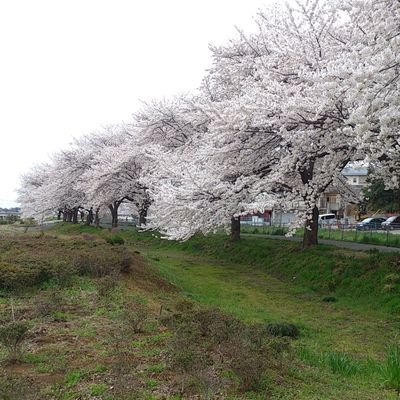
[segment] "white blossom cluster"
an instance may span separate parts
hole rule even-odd
[[[365,160],[379,165],[380,173],[390,177],[390,185],[398,185],[400,153],[399,131],[400,117],[400,0],[301,0],[294,6],[279,4],[259,12],[255,20],[258,26],[257,32],[250,35],[240,32],[237,38],[220,47],[211,47],[213,62],[198,93],[150,103],[133,115],[132,121],[77,140],[70,149],[55,155],[51,163],[34,167],[23,179],[20,196],[24,213],[37,216],[65,208],[87,207],[117,209],[122,202],[131,202],[149,227],[160,230],[166,238],[185,240],[197,232],[209,232],[222,227],[229,227],[232,220],[246,213],[301,201],[305,208],[298,212],[297,225],[306,225],[305,234],[312,243],[316,236],[319,197],[331,183],[340,182],[340,172],[350,161]]]

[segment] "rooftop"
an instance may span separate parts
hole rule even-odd
[[[368,174],[368,168],[364,167],[345,167],[342,171],[342,175],[347,176],[367,176]]]

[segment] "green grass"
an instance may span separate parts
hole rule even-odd
[[[384,383],[387,388],[395,390],[400,397],[400,344],[389,346],[387,355],[385,363],[382,369],[383,379],[384,377]]]
[[[104,394],[108,388],[108,387],[106,384],[102,383],[93,383],[88,386],[88,391],[90,396],[100,396]]]
[[[388,276],[396,275],[400,264],[400,258],[398,254],[383,254],[375,252],[363,253],[327,246],[321,245],[316,248],[302,251],[300,243],[246,237],[234,244],[227,242],[226,237],[220,234],[211,238],[198,236],[184,243],[156,239],[148,233],[139,234],[131,232],[123,232],[129,242],[136,243],[136,247],[150,246],[148,253],[152,263],[156,265],[165,264],[164,252],[174,253],[173,258],[179,259],[181,253],[185,264],[183,268],[190,271],[192,261],[188,257],[201,257],[200,263],[211,264],[221,265],[220,274],[228,274],[227,270],[234,264],[243,273],[249,269],[249,275],[256,274],[270,274],[283,281],[293,284],[300,291],[311,292],[321,297],[334,296],[341,302],[346,302],[353,306],[358,305],[396,314],[400,311],[400,285],[398,279],[388,283]],[[181,279],[176,269],[167,276],[169,280]],[[240,288],[236,293],[236,297],[240,297]]]
[[[295,347],[306,348],[314,362],[303,361],[311,368],[308,379],[302,371],[301,379],[308,382],[293,395],[289,388],[282,398],[317,399],[366,399],[391,398],[392,391],[382,391],[384,381],[381,372],[385,357],[387,343],[391,343],[399,330],[399,290],[396,272],[399,264],[399,255],[385,255],[375,252],[361,253],[325,246],[303,251],[298,243],[245,237],[234,245],[226,241],[226,237],[219,235],[208,238],[198,236],[185,243],[162,241],[146,233],[139,235],[127,231],[126,238],[145,254],[162,275],[179,287],[188,298],[209,306],[216,306],[235,315],[248,322],[284,322],[293,323],[300,328],[300,337],[295,343]],[[337,297],[338,302],[325,302],[321,300],[328,295]],[[390,283],[390,290],[384,289]]]
[[[183,296],[203,305],[220,308],[249,323],[290,323],[299,328],[300,336],[296,340],[287,339],[295,351],[286,355],[290,370],[282,376],[269,375],[269,397],[273,400],[365,400],[396,399],[397,366],[396,353],[387,354],[387,344],[394,343],[400,324],[400,279],[399,275],[400,257],[394,254],[384,255],[376,252],[362,253],[325,246],[303,251],[298,243],[252,237],[247,237],[236,243],[230,243],[223,234],[208,237],[198,236],[184,243],[159,240],[150,233],[138,233],[134,231],[122,231],[118,233],[129,248],[139,252],[149,261],[148,272],[151,276],[159,274],[177,286],[182,291],[173,296],[175,300]],[[101,380],[89,382],[97,373],[87,373],[91,364],[104,363],[106,359],[124,356],[125,348],[119,354],[116,348],[110,348],[110,341],[116,341],[111,332],[96,336],[92,326],[97,323],[98,329],[107,330],[116,325],[124,300],[120,288],[107,300],[96,301],[96,286],[82,282],[84,297],[75,288],[79,281],[72,281],[72,288],[65,288],[63,297],[68,303],[68,320],[54,328],[62,338],[68,332],[88,344],[86,357],[81,359],[84,367],[68,365],[62,383],[71,397],[90,392],[90,383],[101,385]],[[160,359],[172,333],[155,330],[129,339],[129,350],[143,359],[139,370],[144,387],[139,398],[157,398],[157,391],[164,386],[164,359]],[[59,225],[52,231],[56,236],[83,236],[90,242],[88,235],[98,235],[104,239],[111,233],[106,230],[68,225]],[[132,293],[133,298],[161,302],[168,311],[172,301],[164,293],[150,292],[151,287],[146,286],[143,292]],[[85,312],[92,310],[92,316],[87,317],[87,330],[77,319],[79,315],[69,308],[78,301]],[[265,395],[247,393],[229,397],[232,399],[263,399]],[[45,373],[48,362],[38,357],[30,362]],[[336,297],[336,302],[323,301],[327,296]],[[93,354],[97,354],[97,359],[93,360]],[[159,304],[153,309],[160,310]]]

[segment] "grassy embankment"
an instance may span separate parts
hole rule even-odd
[[[9,229],[6,236],[2,236],[0,243],[0,399],[18,400],[37,399],[159,399],[169,388],[163,388],[163,382],[171,381],[171,389],[176,384],[174,375],[167,369],[164,351],[172,333],[160,325],[158,319],[161,302],[175,297],[176,289],[150,270],[141,258],[120,245],[111,245],[119,242],[114,236],[105,234],[104,239],[89,234],[60,236],[54,233],[10,236]]]
[[[107,244],[100,239],[93,240],[95,234],[112,242],[123,239],[128,249],[141,252],[152,265],[147,267],[136,253],[131,272],[116,280],[106,276],[94,277],[87,274],[74,275],[69,285],[59,284],[57,275],[38,283],[40,290],[34,289],[11,295],[6,291],[0,301],[3,313],[9,314],[12,300],[17,313],[32,324],[29,347],[22,364],[7,366],[2,385],[12,385],[11,375],[17,380],[25,374],[48,398],[67,399],[79,395],[83,398],[127,398],[117,394],[130,374],[118,372],[118,364],[127,364],[136,377],[134,398],[181,398],[176,386],[185,380],[170,365],[171,338],[176,336],[173,326],[160,324],[158,316],[161,305],[167,312],[183,296],[195,302],[227,311],[247,323],[290,322],[300,328],[300,337],[295,340],[281,339],[277,341],[283,352],[269,367],[267,377],[257,390],[248,391],[220,382],[219,390],[231,399],[395,399],[395,392],[388,387],[387,346],[395,342],[399,327],[400,260],[398,256],[375,253],[358,253],[322,246],[318,249],[301,252],[298,244],[252,238],[246,238],[235,244],[228,243],[224,236],[198,237],[182,244],[162,241],[147,233],[120,232],[117,236],[90,228],[64,225],[55,230],[57,239],[39,238],[30,246],[54,249],[47,252],[47,259],[60,260],[57,254],[65,254],[69,247],[84,246],[105,248]],[[125,322],[127,314],[147,304],[146,329],[131,336],[127,332],[133,327]],[[213,397],[203,386],[218,386],[212,377],[196,377],[193,388],[185,387],[184,394],[189,397],[199,392],[205,399]],[[51,300],[56,292],[62,297],[57,306],[41,316],[35,304]],[[238,380],[238,372],[226,365],[218,364],[225,379]],[[7,251],[11,260],[26,260],[27,254],[10,247]],[[80,265],[75,258],[66,265]],[[168,282],[174,283],[182,292],[178,292]],[[122,338],[120,347],[113,338]],[[166,280],[158,277],[156,271]]]
[[[344,398],[387,398],[382,389],[381,363],[387,351],[388,344],[395,343],[400,324],[398,316],[400,301],[400,258],[395,255],[383,255],[376,252],[362,253],[322,246],[317,249],[302,252],[298,243],[269,241],[255,238],[243,238],[240,243],[229,244],[222,235],[209,238],[197,237],[186,243],[165,242],[150,236],[143,235],[131,238],[143,249],[143,243],[147,244],[147,255],[163,276],[181,288],[187,296],[209,306],[217,306],[250,322],[292,322],[301,328],[302,335],[294,344],[300,357],[307,365],[314,366],[308,372],[302,371],[301,376],[309,376],[304,383],[295,389],[295,393],[282,398]]]
[[[400,235],[389,231],[370,231],[344,230],[332,228],[332,229],[325,228],[323,229],[319,229],[318,234],[319,239],[341,240],[346,241],[368,244],[383,245],[383,246],[400,247]],[[287,228],[280,227],[261,226],[257,227],[245,225],[241,227],[243,233],[273,235],[285,235],[287,232]],[[303,230],[299,229],[295,235],[301,237],[303,236]]]

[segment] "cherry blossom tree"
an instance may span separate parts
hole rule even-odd
[[[259,32],[247,37],[243,34],[229,45],[214,50],[214,67],[204,86],[211,100],[210,108],[214,107],[216,116],[208,129],[213,132],[216,141],[220,145],[222,159],[230,151],[230,161],[224,162],[224,166],[234,165],[236,174],[254,175],[254,189],[268,193],[279,193],[288,203],[301,198],[304,210],[298,210],[299,221],[305,221],[304,247],[317,244],[318,214],[317,202],[320,196],[347,163],[355,157],[358,150],[349,118],[349,105],[340,77],[336,76],[335,69],[337,54],[346,50],[341,38],[341,19],[331,2],[314,0],[303,3],[298,3],[297,7],[276,8],[260,13],[258,18]]]
[[[134,139],[131,134],[127,134],[125,130],[118,126],[109,127],[106,131],[99,134],[89,136],[84,140],[89,142],[93,152],[90,169],[86,170],[81,179],[81,186],[87,187],[87,197],[92,205],[93,204],[98,208],[108,207],[111,213],[113,227],[118,226],[118,210],[121,204],[128,201],[133,203],[137,208],[140,219],[140,223],[145,223],[145,218],[147,211],[149,200],[146,188],[141,182],[143,169],[143,165],[147,160],[140,147],[136,144]]]
[[[380,168],[374,168],[375,173],[381,176],[385,175],[385,182],[387,187],[399,188],[399,163],[400,135],[399,131],[400,121],[400,11],[400,2],[388,0],[366,1],[353,0],[341,2],[343,9],[347,11],[350,17],[350,32],[348,39],[349,55],[346,59],[340,54],[339,59],[341,67],[338,71],[347,82],[348,90],[347,94],[354,105],[351,114],[352,127],[356,133],[357,145],[365,150],[369,161]]]
[[[238,37],[223,46],[211,47],[213,63],[198,93],[150,103],[134,114],[132,122],[126,125],[116,125],[75,141],[70,148],[55,155],[51,163],[37,167],[24,176],[20,196],[24,209],[37,215],[61,209],[75,221],[80,207],[109,208],[116,227],[120,203],[128,201],[135,206],[144,225],[149,211],[150,227],[159,229],[169,238],[186,239],[198,231],[209,232],[230,224],[235,236],[240,229],[240,215],[251,210],[261,210],[275,202],[285,206],[301,201],[294,227],[304,226],[304,248],[317,244],[319,196],[333,183],[340,183],[340,173],[348,162],[366,159],[380,166],[380,173],[390,177],[392,186],[399,185],[400,145],[399,131],[400,115],[399,85],[400,77],[400,0],[308,0],[285,6],[277,5],[260,12],[256,20],[258,31],[249,35],[239,31]]]
[[[45,163],[33,166],[28,172],[21,176],[21,184],[18,193],[18,200],[21,205],[21,210],[23,217],[35,217],[41,219],[48,214],[52,215],[54,213],[54,209],[48,207],[45,203],[46,198],[44,195],[49,178],[50,168],[50,164]]]
[[[233,238],[238,239],[240,230],[238,214],[245,209],[243,200],[249,186],[241,175],[236,176],[230,175],[230,171],[215,162],[213,149],[210,145],[208,134],[208,126],[213,115],[208,109],[201,96],[175,98],[171,101],[153,102],[135,116],[134,129],[141,131],[139,141],[153,160],[151,173],[146,175],[146,183],[153,201],[151,209],[149,228],[161,230],[167,237],[174,239],[186,239],[199,231],[206,233],[221,227],[231,227]]]

